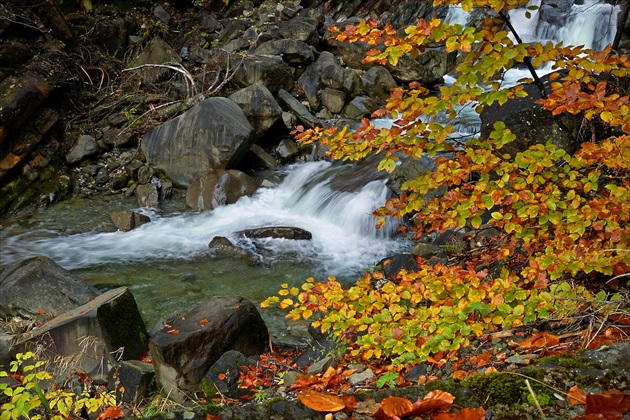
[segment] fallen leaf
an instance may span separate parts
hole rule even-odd
[[[491,366],[487,368],[486,368],[484,372],[486,374],[497,372],[497,369],[495,367]]]
[[[483,408],[479,407],[480,408],[464,408],[457,413],[438,413],[434,415],[433,420],[484,420],[486,417],[486,413]]]
[[[622,418],[624,414],[630,411],[630,395],[624,393],[616,390],[610,390],[600,394],[590,394],[586,395],[585,414],[602,414],[608,419],[613,419]]]
[[[535,350],[554,346],[559,343],[559,339],[557,336],[550,334],[546,332],[540,332],[535,334],[531,337],[525,340],[518,344],[520,348]]]
[[[114,406],[108,408],[97,417],[96,420],[112,420],[122,418],[124,415],[121,406]]]
[[[364,414],[371,415],[378,411],[381,407],[381,404],[372,399],[368,399],[368,400],[357,402],[356,407],[355,405],[354,413],[359,414]]]
[[[468,374],[469,373],[464,370],[456,370],[453,374],[453,379],[461,380],[465,379],[468,375]]]
[[[586,395],[577,385],[573,385],[575,386],[571,387],[567,395],[570,403],[576,405],[584,405],[586,402]]]
[[[392,417],[394,416],[403,417],[409,413],[414,409],[413,405],[407,398],[399,397],[386,397],[381,402],[383,412],[388,416]]]
[[[355,410],[355,406],[357,405],[356,397],[353,395],[345,395],[340,397],[343,401],[346,407],[342,410],[345,412],[352,412]]]
[[[211,414],[207,414],[205,418],[205,420],[223,420],[219,417]]]
[[[408,415],[417,415],[439,410],[445,410],[450,409],[452,403],[455,399],[455,397],[449,393],[439,390],[434,390],[427,394],[424,399],[416,401],[413,405],[413,409]]]
[[[224,373],[219,373],[218,377],[220,381],[221,379],[222,381],[225,380],[226,376]]]
[[[168,332],[166,333],[171,334],[179,334],[180,332],[180,330],[178,329],[171,329],[166,331]]]
[[[479,354],[471,357],[470,360],[471,363],[476,363],[478,368],[480,368],[490,363],[490,360],[493,354],[493,350],[491,349],[484,353]]]
[[[337,374],[337,370],[334,368],[330,366],[322,376],[323,381],[327,381],[335,375]]]
[[[309,408],[321,412],[335,412],[343,410],[346,406],[344,402],[341,398],[331,395],[307,389],[297,394],[300,401]]]

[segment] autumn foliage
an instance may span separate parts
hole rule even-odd
[[[492,232],[445,264],[430,265],[420,259],[418,273],[401,273],[395,281],[385,281],[379,271],[367,275],[346,290],[333,277],[322,283],[309,278],[300,288],[284,285],[278,295],[267,299],[262,306],[274,304],[290,309],[289,317],[308,319],[318,313],[315,325],[349,341],[351,356],[384,361],[400,368],[408,363],[426,360],[437,353],[455,356],[454,352],[485,332],[588,311],[614,315],[628,290],[623,286],[630,270],[630,110],[628,93],[630,66],[628,57],[614,54],[610,46],[599,52],[576,46],[514,42],[506,26],[505,11],[524,5],[525,1],[437,0],[433,4],[459,4],[466,10],[476,7],[492,10],[478,25],[464,28],[438,19],[422,20],[400,32],[371,20],[341,29],[331,28],[337,40],[383,46],[369,50],[365,62],[396,64],[403,55],[415,56],[429,47],[442,46],[449,52],[458,51],[462,57],[453,85],[440,87],[437,95],[415,81],[407,89],[395,88],[384,109],[374,112],[374,117],[390,116],[396,120],[390,128],[377,128],[366,118],[357,131],[315,128],[298,134],[300,141],[326,143],[333,159],[358,160],[377,153],[382,159],[378,168],[392,172],[400,154],[414,158],[434,157],[436,170],[403,183],[401,197],[392,197],[375,213],[381,226],[388,217],[407,218],[417,240],[441,231],[462,229],[471,233],[483,228]],[[453,121],[462,106],[473,106],[479,113],[485,106],[528,95],[521,85],[506,87],[499,81],[503,72],[519,65],[537,66],[553,61],[556,69],[564,70],[551,75],[549,86],[542,88],[538,103],[552,114],[570,113],[582,116],[584,141],[577,152],[570,153],[545,140],[511,156],[502,149],[516,136],[500,121],[489,136],[464,142],[454,137]],[[524,83],[539,83],[536,72]],[[439,114],[450,117],[447,123],[437,122]]]

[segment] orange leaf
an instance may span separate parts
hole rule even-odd
[[[357,404],[356,397],[353,395],[345,395],[340,397],[343,401],[345,405],[344,412],[353,412],[355,407]]]
[[[525,340],[519,344],[519,348],[529,348],[533,350],[531,351],[541,348],[549,347],[557,345],[559,342],[559,338],[556,336],[545,332],[541,332],[535,334],[531,337]]]
[[[417,415],[426,413],[437,410],[449,410],[455,397],[449,393],[439,390],[435,390],[428,393],[425,398],[414,403],[413,404],[413,410],[408,414],[413,415]]]
[[[307,389],[297,394],[300,401],[309,408],[321,412],[335,412],[343,410],[346,406],[344,402],[341,398]]]
[[[178,329],[171,329],[166,331],[168,332],[166,333],[171,334],[179,334],[180,332],[180,330]]]
[[[409,413],[414,409],[413,405],[407,398],[397,397],[389,397],[382,400],[381,403],[384,414],[390,417],[396,416],[403,417]]]
[[[456,370],[452,375],[454,379],[462,380],[466,378],[468,376],[468,372],[467,372],[464,370]]]
[[[225,380],[226,376],[224,373],[220,373],[218,376],[219,379],[221,380]]]
[[[122,418],[124,415],[121,406],[114,406],[108,408],[97,417],[96,420],[110,420]]]
[[[438,413],[434,415],[433,420],[484,420],[486,417],[486,413],[483,408],[479,407],[480,408],[464,408],[457,413]]]
[[[223,420],[220,417],[210,414],[206,414],[205,420]]]
[[[576,405],[584,405],[586,401],[586,395],[577,385],[573,385],[575,386],[571,387],[567,395],[570,403]]]

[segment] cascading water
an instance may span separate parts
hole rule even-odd
[[[173,310],[187,308],[209,296],[220,294],[239,294],[258,302],[276,291],[280,283],[287,282],[297,284],[313,274],[323,280],[325,275],[335,275],[347,280],[356,279],[359,272],[409,245],[405,241],[392,238],[396,225],[392,220],[381,230],[376,229],[372,211],[387,199],[389,192],[382,178],[364,179],[363,185],[335,189],[332,181],[353,167],[325,162],[312,162],[294,165],[285,169],[286,177],[277,188],[260,188],[253,197],[243,197],[237,203],[201,213],[186,212],[163,216],[153,211],[143,211],[151,217],[151,222],[129,232],[101,232],[67,233],[59,230],[59,225],[71,225],[78,219],[76,209],[71,207],[64,214],[62,206],[44,211],[39,221],[26,231],[19,225],[8,226],[0,233],[3,246],[0,252],[0,265],[7,265],[37,255],[48,256],[65,268],[74,270],[97,286],[104,288],[125,285],[130,287],[148,321],[153,321]],[[236,233],[240,230],[268,226],[293,226],[312,232],[312,240],[259,239],[254,242]],[[218,257],[207,246],[214,236],[227,236],[232,242],[257,254],[259,264],[252,264],[237,257]],[[102,221],[107,215],[107,209],[100,213]],[[46,220],[51,218],[52,226]]]

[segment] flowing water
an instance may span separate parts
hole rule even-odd
[[[7,265],[37,255],[47,255],[65,268],[72,270],[101,289],[128,286],[132,291],[148,325],[177,310],[186,311],[211,296],[238,294],[258,303],[277,291],[281,283],[298,285],[311,275],[323,280],[327,275],[334,275],[343,280],[350,281],[383,258],[409,246],[404,240],[394,238],[395,222],[389,222],[382,230],[376,230],[373,210],[385,201],[389,193],[384,180],[377,177],[364,179],[363,185],[357,185],[353,176],[344,185],[331,186],[333,178],[337,184],[353,167],[349,165],[333,165],[328,162],[310,162],[287,167],[283,170],[284,180],[277,188],[260,188],[253,197],[244,197],[234,204],[201,213],[169,209],[160,212],[141,210],[151,218],[151,222],[129,232],[98,232],[93,227],[108,220],[107,211],[134,208],[135,204],[131,199],[114,201],[80,199],[62,203],[40,212],[33,219],[4,227],[1,233],[0,264]],[[275,239],[249,240],[236,233],[240,230],[267,226],[294,226],[310,231],[314,237],[309,241]],[[223,236],[255,254],[255,261],[216,255],[207,247],[214,236]],[[285,323],[278,312],[264,310],[262,314],[276,334],[282,335]]]

